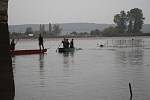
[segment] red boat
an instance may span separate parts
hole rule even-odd
[[[25,55],[38,54],[42,54],[47,52],[47,49],[40,50],[38,49],[33,49],[31,50],[20,50],[10,51],[11,55]]]

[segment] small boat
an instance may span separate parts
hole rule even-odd
[[[48,49],[39,50],[41,49],[34,49],[30,50],[20,50],[10,51],[11,55],[25,55],[38,54],[42,54],[48,51],[46,50]]]
[[[58,48],[58,52],[60,53],[69,52],[74,52],[75,50],[75,48]]]

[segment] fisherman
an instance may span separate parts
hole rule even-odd
[[[39,43],[39,47],[41,51],[41,47],[42,47],[44,51],[43,39],[44,38],[40,35],[42,34],[39,34],[39,39],[38,37]]]
[[[69,40],[65,38],[64,39],[62,42],[63,44],[63,48],[69,48]]]
[[[70,42],[69,44],[69,39],[66,39],[66,48],[69,48],[69,46]]]
[[[73,38],[70,42],[70,48],[74,48],[74,44],[73,40],[74,40]]]
[[[66,41],[65,37],[63,41],[62,39],[63,48],[66,48]]]
[[[15,46],[16,44],[14,39],[12,39],[10,46],[10,50],[14,51],[15,50]]]

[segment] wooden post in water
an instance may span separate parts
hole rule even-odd
[[[130,92],[130,96],[132,99],[132,90],[131,83],[129,81],[129,86]]]
[[[107,41],[107,48],[108,46],[108,39]]]

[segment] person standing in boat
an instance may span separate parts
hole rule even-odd
[[[70,42],[69,44],[69,39],[66,39],[66,48],[69,48],[69,46]]]
[[[10,50],[13,51],[15,50],[15,46],[16,44],[14,39],[12,39],[10,46]]]
[[[63,48],[69,48],[69,40],[65,38],[64,39],[62,42],[63,44]]]
[[[66,48],[66,41],[65,37],[63,41],[62,39],[63,48]]]
[[[73,38],[70,42],[70,48],[74,48],[74,41],[72,40],[74,40]]]
[[[38,37],[39,43],[39,47],[41,51],[41,46],[44,51],[43,39],[43,36],[42,38],[41,34],[39,34],[39,39]]]

